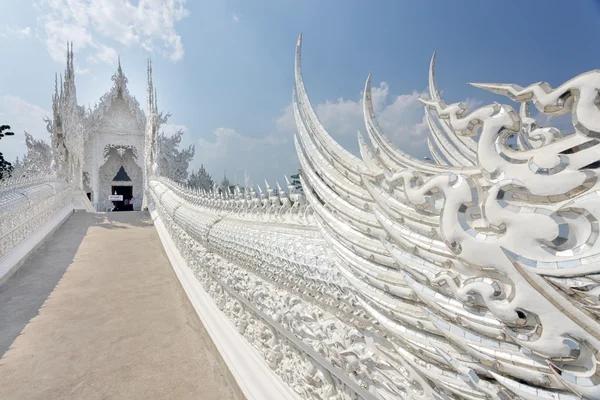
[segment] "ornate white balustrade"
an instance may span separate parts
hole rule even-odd
[[[289,195],[279,187],[277,193],[268,186],[266,195],[261,191],[259,196],[253,191],[243,193],[238,187],[235,194],[226,194],[222,192],[214,192],[208,193],[197,189],[193,189],[163,177],[157,179],[179,196],[200,209],[206,210],[215,215],[222,216],[235,216],[237,219],[278,223],[286,223],[308,225],[314,223],[312,216],[312,207],[306,202],[303,194],[297,193],[293,185],[288,183]]]
[[[531,399],[600,399],[600,318],[599,165],[600,112],[598,108],[600,84],[599,71],[584,73],[553,90],[546,82],[523,88],[515,85],[485,84],[475,85],[521,103],[518,111],[505,104],[494,103],[469,113],[463,104],[445,104],[435,86],[433,58],[430,70],[430,98],[422,100],[431,134],[428,143],[434,162],[421,161],[395,148],[379,127],[372,104],[370,77],[366,81],[363,103],[367,140],[359,134],[361,157],[354,156],[337,144],[317,119],[303,84],[299,38],[296,56],[296,75],[293,105],[297,128],[295,140],[307,202],[297,205],[270,189],[268,195],[199,193],[163,179],[152,180],[149,194],[188,264],[218,305],[269,364],[294,390],[306,398]],[[552,115],[572,114],[574,132],[565,135],[555,128],[537,127],[528,110],[531,101],[541,113]]]
[[[246,220],[235,215],[222,217],[195,204],[200,201],[188,193],[185,199],[179,196],[185,190],[180,187],[174,191],[161,180],[150,181],[150,196],[162,220],[189,266],[223,312],[230,318],[247,340],[257,348],[270,366],[297,392],[307,398],[377,398],[365,388],[375,387],[380,368],[386,368],[379,351],[373,342],[386,343],[383,339],[373,335],[381,332],[366,315],[349,289],[349,285],[334,265],[332,254],[314,224],[277,224]]]
[[[23,178],[10,178],[0,182],[0,259],[40,228],[46,222],[71,202],[71,187],[63,180],[59,179],[52,175]]]

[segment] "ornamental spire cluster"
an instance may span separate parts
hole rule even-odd
[[[47,128],[51,134],[51,139],[53,166],[58,169],[58,173],[63,176],[77,188],[81,187],[83,160],[83,129],[80,111],[77,104],[73,47],[73,42],[67,42],[65,75],[60,74],[60,80],[55,76],[55,87],[52,99],[53,121],[47,120]]]

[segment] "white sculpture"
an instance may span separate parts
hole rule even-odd
[[[147,203],[155,209],[194,274],[238,332],[262,354],[266,363],[303,398],[336,399],[555,399],[600,398],[598,351],[600,347],[600,263],[598,181],[600,126],[600,71],[587,72],[554,89],[542,82],[525,88],[501,84],[473,84],[519,102],[518,110],[497,102],[470,112],[461,104],[445,105],[435,86],[433,57],[429,74],[430,98],[422,100],[431,134],[428,144],[433,162],[419,160],[394,147],[382,132],[373,109],[369,76],[362,99],[367,138],[358,135],[361,157],[353,156],[336,143],[319,122],[302,83],[300,37],[297,42],[293,106],[297,129],[295,142],[302,172],[303,196],[286,178],[289,194],[277,183],[277,192],[265,181],[267,191],[224,187],[187,187],[160,169],[158,131],[160,120],[149,65],[148,108],[142,174]],[[22,206],[22,193],[36,192],[41,182],[23,179],[0,184],[0,217]],[[62,168],[76,169],[78,161],[63,122],[55,119],[53,142]],[[528,109],[531,101],[540,112],[552,115],[572,113],[574,132],[565,134],[554,128],[538,128]],[[53,198],[47,190],[42,200],[29,200],[42,219],[69,197],[69,186],[55,180]],[[119,145],[105,148],[110,157],[142,158],[135,150]],[[20,226],[0,250],[6,252],[23,237],[24,219],[9,224]]]
[[[164,176],[175,177],[186,176],[189,159],[193,156],[193,148],[182,151],[178,149],[181,134],[160,140],[159,133],[160,126],[168,120],[170,115],[158,111],[156,91],[152,82],[152,68],[149,60],[148,67],[147,97],[148,119],[137,100],[131,95],[127,86],[128,80],[123,72],[119,58],[117,70],[112,77],[113,84],[110,90],[104,94],[94,108],[86,110],[77,105],[72,44],[67,46],[67,67],[65,71],[65,82],[60,76],[60,92],[57,78],[53,104],[53,120],[46,119],[48,131],[52,134],[53,167],[59,167],[59,174],[67,179],[75,189],[86,189],[98,210],[103,210],[111,204],[108,198],[112,186],[132,186],[131,192],[134,198],[134,209],[142,209],[148,178],[159,173],[161,162]],[[115,174],[121,167],[125,168],[127,175],[133,179],[127,183],[114,181]],[[159,158],[161,142],[166,146]],[[115,148],[115,153],[107,152],[107,148]]]
[[[20,161],[18,158],[14,164],[14,168],[10,176],[33,176],[41,174],[48,175],[53,171],[55,163],[52,154],[52,150],[51,146],[41,139],[36,139],[26,131],[25,134],[25,141],[27,149],[27,152]]]
[[[370,144],[359,134],[361,159],[339,147],[320,123],[308,99],[302,80],[299,38],[296,57],[296,81],[293,104],[297,127],[296,144],[302,171],[302,184],[311,211],[301,218],[302,200],[290,189],[289,197],[278,185],[278,194],[266,182],[267,194],[250,202],[237,191],[234,195],[199,194],[163,178],[152,181],[152,197],[161,215],[168,219],[182,249],[223,310],[256,347],[263,350],[266,361],[303,397],[446,398],[493,399],[600,398],[600,383],[596,366],[600,339],[597,261],[600,257],[600,246],[597,242],[600,207],[596,199],[600,113],[596,106],[600,81],[598,72],[585,73],[554,90],[544,83],[523,88],[513,85],[474,85],[508,96],[522,104],[517,112],[507,105],[493,104],[469,113],[462,104],[445,105],[435,87],[433,57],[430,70],[430,98],[423,101],[431,134],[428,143],[434,162],[423,162],[395,148],[379,128],[372,106],[369,76],[363,98],[366,129]],[[532,101],[540,112],[555,115],[573,111],[575,133],[566,136],[554,128],[537,128],[527,106]],[[300,344],[290,342],[282,352],[280,326],[317,352],[293,367]],[[257,322],[265,329],[264,340],[245,333]],[[277,302],[277,296],[294,297],[293,306]],[[506,143],[511,138],[516,139],[517,150]]]
[[[324,207],[306,190],[319,226],[341,260],[339,264],[369,313],[404,343],[395,356],[412,365],[419,378],[427,378],[432,390],[441,389],[459,396],[516,396],[531,398],[566,396],[571,393],[588,398],[600,398],[600,377],[596,377],[596,354],[600,344],[594,260],[599,254],[597,218],[600,203],[594,201],[597,183],[598,141],[600,114],[596,106],[600,76],[596,70],[579,76],[554,90],[544,83],[522,88],[515,85],[473,84],[522,103],[520,114],[507,105],[493,104],[468,113],[463,104],[446,105],[437,92],[434,80],[434,58],[430,70],[430,100],[423,100],[433,140],[429,144],[438,165],[422,162],[394,148],[381,132],[372,108],[369,77],[364,93],[365,123],[373,148],[361,141],[361,161],[336,145],[317,120],[304,90],[300,67],[301,37],[297,43],[295,113],[298,127],[297,146],[307,188],[315,190],[325,203]],[[536,129],[525,105],[531,100],[541,113],[556,115],[573,111],[575,134],[565,136],[553,128]],[[437,339],[420,340],[406,336],[406,328],[416,328],[432,334]],[[520,138],[518,151],[506,144],[511,135]],[[339,225],[350,225],[351,234],[340,235]],[[537,146],[528,146],[530,139],[543,142]],[[470,138],[480,133],[478,143]]]

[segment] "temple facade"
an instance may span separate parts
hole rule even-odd
[[[92,108],[85,108],[77,104],[72,45],[67,47],[67,66],[63,75],[56,79],[56,85],[53,100],[53,121],[47,121],[51,137],[53,156],[53,167],[72,184],[74,188],[82,190],[87,196],[97,211],[104,211],[113,207],[140,210],[144,208],[144,193],[147,186],[147,178],[156,167],[158,120],[156,97],[152,82],[152,73],[150,60],[148,64],[147,105],[148,116],[144,113],[135,97],[131,95],[127,87],[128,79],[124,74],[119,60],[117,71],[112,76],[112,87],[101,98],[99,103]],[[109,199],[110,195],[122,195],[122,202]]]

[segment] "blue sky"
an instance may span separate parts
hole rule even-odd
[[[577,75],[600,66],[599,37],[600,6],[594,1],[457,1],[259,0],[231,1],[121,0],[39,0],[0,2],[0,47],[4,59],[0,67],[0,122],[9,124],[20,137],[1,141],[3,152],[11,159],[24,152],[23,129],[40,138],[49,138],[40,117],[50,114],[55,72],[64,70],[64,42],[74,41],[79,104],[94,104],[109,87],[119,53],[131,92],[145,105],[146,58],[152,56],[159,107],[173,114],[166,132],[185,129],[186,144],[196,143],[196,155],[192,168],[204,163],[209,172],[220,179],[226,169],[228,176],[242,182],[245,169],[256,184],[264,179],[283,181],[283,173],[292,174],[298,166],[293,145],[294,126],[290,108],[293,80],[293,59],[297,34],[304,32],[303,63],[305,83],[313,104],[327,129],[347,149],[356,152],[356,129],[363,129],[359,100],[368,73],[372,71],[375,103],[384,131],[403,149],[417,156],[426,156],[424,116],[417,99],[426,90],[428,66],[432,52],[437,51],[437,81],[447,103],[465,100],[472,106],[503,99],[466,85],[470,82],[507,82],[525,85],[544,80],[555,86]]]

